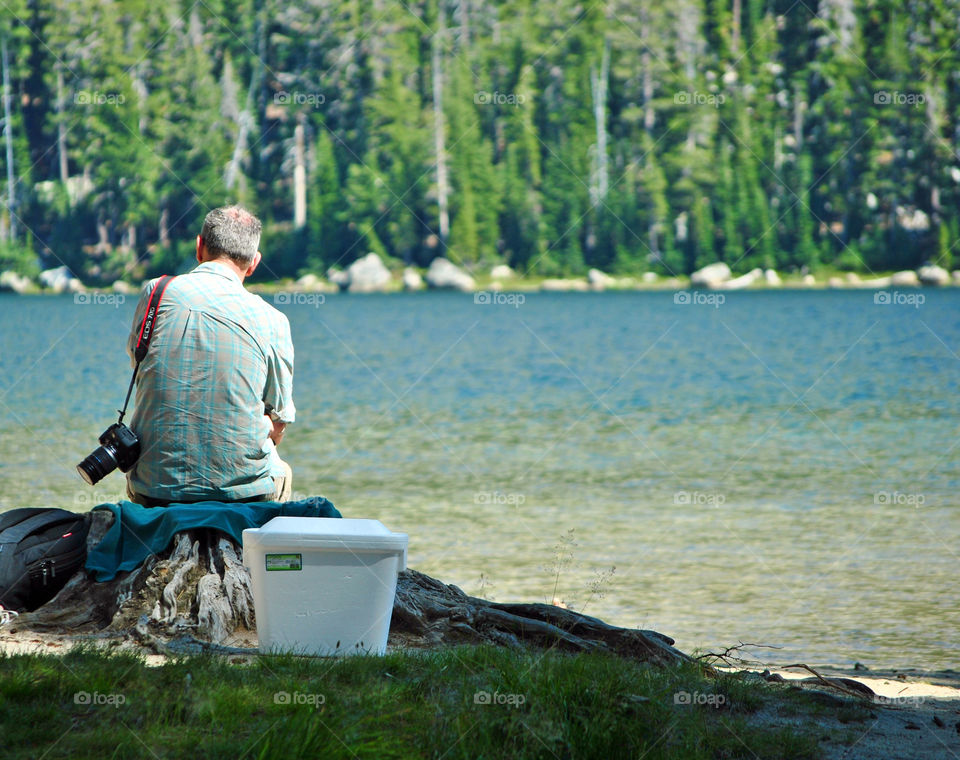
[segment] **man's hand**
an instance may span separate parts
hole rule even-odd
[[[268,437],[273,441],[276,446],[279,446],[285,434],[286,423],[273,420],[268,413],[267,416],[271,423],[272,429]]]

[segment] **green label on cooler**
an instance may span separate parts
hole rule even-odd
[[[302,554],[265,554],[265,567],[266,571],[298,571],[302,570]]]

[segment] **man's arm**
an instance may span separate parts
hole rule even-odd
[[[295,408],[292,397],[294,351],[290,334],[289,324],[285,316],[277,312],[279,321],[277,342],[272,346],[268,357],[267,376],[263,399],[265,406],[265,412],[271,423],[270,438],[277,446],[283,438],[286,426],[295,420]]]
[[[272,430],[269,435],[270,439],[274,442],[275,446],[279,446],[284,437],[286,425],[286,423],[271,419]]]

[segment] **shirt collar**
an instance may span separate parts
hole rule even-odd
[[[193,271],[193,273],[200,272],[215,274],[224,277],[242,285],[242,281],[238,275],[229,266],[213,260],[204,262],[198,265]]]

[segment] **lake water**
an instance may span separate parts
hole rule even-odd
[[[296,495],[324,494],[348,516],[376,518],[410,536],[409,565],[476,594],[504,601],[564,601],[568,606],[625,626],[652,628],[674,637],[682,650],[712,650],[746,641],[783,648],[756,653],[769,661],[946,668],[960,666],[960,543],[957,386],[960,346],[960,290],[890,292],[890,303],[876,303],[874,292],[728,292],[720,305],[702,295],[677,304],[673,293],[536,294],[486,304],[462,294],[296,297],[281,307],[290,318],[297,353],[295,393],[299,416],[281,448],[294,469]],[[96,436],[115,418],[130,375],[123,344],[136,299],[52,297],[0,297],[0,506],[53,505],[79,510],[121,497],[124,479],[116,472],[93,489],[80,482],[74,465],[96,446]]]

